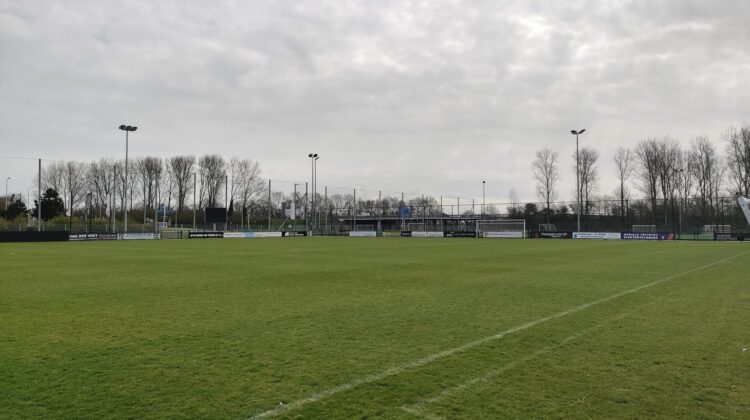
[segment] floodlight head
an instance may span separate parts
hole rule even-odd
[[[585,132],[586,130],[587,129],[582,129],[578,131],[578,134],[581,134]]]
[[[130,131],[136,131],[138,127],[136,126],[131,126],[130,129]]]
[[[308,157],[311,158],[313,157],[313,154],[309,153],[311,154],[308,154]]]
[[[576,135],[579,133],[575,130],[571,130],[571,134]]]
[[[127,126],[125,125],[120,125],[119,128],[121,130],[126,130]]]

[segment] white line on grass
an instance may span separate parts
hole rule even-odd
[[[380,372],[363,376],[347,383],[315,393],[303,398],[254,415],[249,418],[254,419],[265,418],[275,416],[287,411],[296,409],[308,404],[313,403],[339,393],[347,391],[364,384],[375,382],[400,373],[408,369],[415,368],[469,349],[503,338],[507,335],[527,329],[532,327],[618,298],[687,275],[715,266],[738,257],[750,254],[750,252],[745,252],[676,274],[608,296],[604,298],[574,307],[536,320],[525,323],[483,338],[406,363],[392,367]]]
[[[630,313],[625,313],[616,316],[564,338],[558,342],[545,347],[517,360],[512,361],[501,367],[492,369],[477,377],[468,380],[455,386],[445,389],[433,397],[418,402],[414,404],[401,406],[400,409],[415,416],[431,419],[440,419],[441,417],[430,412],[425,406],[430,403],[434,403],[439,402],[453,394],[467,389],[481,382],[484,382],[534,359],[543,354],[561,347],[570,342],[578,339],[587,334],[600,329],[612,322],[620,320],[632,314]]]

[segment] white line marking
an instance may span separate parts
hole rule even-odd
[[[432,362],[452,355],[502,338],[507,335],[530,328],[548,321],[563,317],[568,315],[639,291],[690,274],[715,266],[738,257],[750,254],[750,252],[744,252],[695,268],[617,293],[601,299],[574,307],[539,319],[522,324],[486,337],[403,364],[392,367],[380,372],[363,376],[347,383],[315,393],[303,398],[254,415],[250,419],[257,419],[275,416],[287,411],[294,410],[310,403],[316,402],[336,394],[347,391],[364,384],[375,382],[400,373],[408,369],[422,366]]]
[[[430,403],[434,403],[439,402],[453,394],[463,391],[481,382],[484,382],[534,359],[543,354],[561,347],[570,342],[576,340],[585,335],[594,331],[601,329],[609,323],[623,319],[632,313],[623,313],[591,327],[586,328],[555,343],[547,346],[519,359],[510,362],[499,368],[491,369],[483,374],[452,387],[446,388],[435,396],[415,403],[414,404],[401,406],[400,409],[417,417],[432,418],[441,418],[431,412],[424,406]]]

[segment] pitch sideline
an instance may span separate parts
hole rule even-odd
[[[528,322],[480,339],[403,364],[392,367],[377,373],[363,376],[347,383],[312,394],[306,397],[251,416],[249,419],[260,419],[275,416],[287,411],[294,410],[308,404],[313,403],[336,394],[350,390],[364,384],[375,382],[400,373],[408,369],[419,367],[432,362],[504,337],[504,336],[530,328],[537,325],[607,302],[680,277],[704,270],[742,256],[750,254],[750,250],[706,264],[683,272],[665,277],[609,296],[598,300],[587,303],[544,317]]]

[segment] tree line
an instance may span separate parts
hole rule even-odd
[[[93,210],[93,216],[102,218],[108,209],[123,212],[127,203],[128,210],[142,211],[145,219],[147,214],[151,214],[161,204],[170,210],[174,205],[178,214],[192,207],[193,194],[198,208],[211,207],[223,207],[226,200],[231,206],[245,213],[255,199],[265,190],[259,163],[250,159],[234,157],[228,160],[219,155],[211,154],[198,157],[190,155],[179,155],[164,159],[153,156],[138,157],[128,161],[127,176],[124,160],[105,158],[88,163],[69,161],[55,161],[43,168],[41,183],[43,191],[55,190],[64,201],[66,211],[87,207]]]
[[[739,127],[729,127],[723,135],[724,153],[707,136],[694,137],[686,148],[682,148],[677,140],[671,137],[649,138],[640,141],[632,148],[618,148],[611,159],[618,185],[611,194],[596,195],[599,191],[600,172],[598,151],[592,147],[581,147],[577,160],[575,152],[572,156],[571,171],[579,176],[576,196],[581,198],[581,214],[589,214],[597,203],[607,201],[619,201],[619,211],[623,213],[634,189],[641,192],[648,203],[655,222],[663,211],[665,224],[670,210],[668,205],[659,206],[659,203],[674,203],[676,199],[687,205],[689,199],[707,216],[715,215],[721,195],[739,196],[750,196],[750,124]],[[558,153],[545,148],[536,152],[532,167],[538,198],[546,205],[545,211],[549,220],[550,213],[555,211],[552,205],[558,195],[558,182],[560,178],[560,159]],[[564,211],[578,211],[574,205]]]

